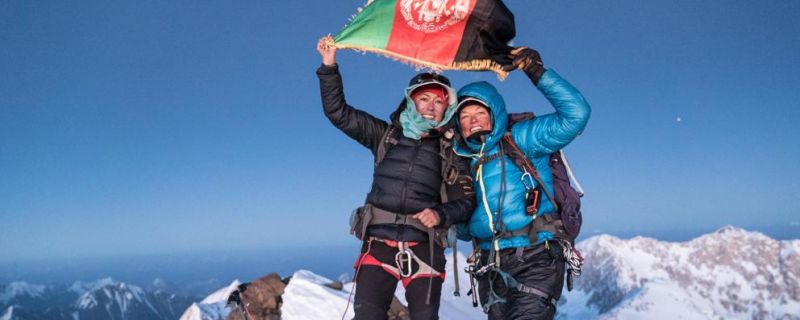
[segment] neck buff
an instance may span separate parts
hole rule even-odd
[[[403,129],[403,135],[408,138],[416,140],[420,140],[423,134],[432,129],[439,128],[447,124],[455,113],[456,107],[455,103],[448,106],[444,113],[442,121],[438,122],[434,120],[426,119],[420,114],[416,110],[415,104],[409,95],[406,93],[406,108],[401,113],[399,119],[401,125]]]

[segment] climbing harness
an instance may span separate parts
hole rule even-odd
[[[411,281],[421,278],[441,278],[443,282],[445,278],[445,273],[436,270],[428,264],[421,260],[410,248],[420,244],[416,242],[397,241],[382,239],[374,237],[370,237],[368,242],[376,241],[381,242],[390,247],[399,249],[395,256],[395,263],[391,264],[385,263],[380,261],[368,252],[362,253],[357,261],[356,269],[366,265],[378,266],[391,275],[402,282],[405,288],[409,285]],[[414,262],[419,267],[414,272]]]

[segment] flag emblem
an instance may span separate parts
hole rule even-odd
[[[409,26],[415,30],[427,33],[432,33],[442,31],[466,18],[470,10],[470,0],[401,0],[400,7],[403,17]]]

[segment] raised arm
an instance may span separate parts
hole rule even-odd
[[[388,123],[365,112],[357,109],[347,104],[344,95],[342,78],[335,60],[336,49],[326,44],[330,41],[329,36],[321,38],[317,45],[317,50],[322,58],[322,64],[316,72],[320,82],[320,89],[324,113],[331,122],[335,126],[350,137],[371,150],[375,153],[380,139],[387,128]]]
[[[578,136],[586,126],[591,113],[590,106],[580,92],[553,70],[545,70],[537,51],[526,48],[515,50],[517,57],[515,64],[519,62],[519,68],[526,74],[555,109],[554,113],[538,116],[534,119],[516,124],[512,128],[512,134],[515,140],[525,153],[532,156],[552,153],[563,148]]]

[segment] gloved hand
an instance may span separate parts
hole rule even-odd
[[[540,54],[536,50],[525,47],[518,47],[511,51],[511,56],[513,59],[513,65],[524,72],[531,80],[536,85],[538,85],[539,80],[545,71]]]

